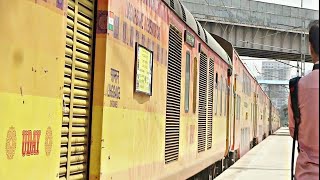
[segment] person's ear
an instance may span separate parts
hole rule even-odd
[[[310,54],[312,58],[313,62],[315,59],[318,59],[318,56],[311,45],[310,43],[309,48]],[[315,62],[314,61],[314,63],[315,63]]]

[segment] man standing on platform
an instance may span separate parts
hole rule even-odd
[[[298,143],[298,150],[300,151],[297,159],[295,175],[294,176],[296,180],[319,180],[319,20],[316,20],[309,25],[309,47],[312,58],[314,65],[313,71],[309,74],[302,78],[298,81],[297,90],[297,100],[291,99],[294,95],[292,93],[294,88],[290,88],[291,94],[289,98],[288,108],[289,122],[290,135],[295,139],[295,127],[297,131],[296,131]],[[294,110],[298,109],[298,111]]]

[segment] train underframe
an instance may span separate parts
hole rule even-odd
[[[239,155],[238,150],[234,150],[236,151],[230,151],[226,157],[225,158],[218,161],[201,171],[195,175],[189,178],[188,180],[202,180],[207,179],[211,180],[217,177],[223,172],[231,166],[238,160],[239,160]]]
[[[229,152],[227,156],[223,159],[216,162],[198,173],[188,179],[189,180],[200,180],[207,179],[211,180],[215,178],[234,164],[234,163],[240,159],[239,148],[238,150],[232,151]],[[254,137],[250,143],[250,150],[256,146],[259,142],[258,137]],[[263,140],[267,137],[266,133],[264,133],[262,138]]]

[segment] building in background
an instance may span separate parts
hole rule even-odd
[[[275,61],[263,61],[262,64],[262,72],[260,77],[258,78],[261,85],[263,89],[269,96],[275,106],[280,110],[287,106],[288,100],[289,90],[288,83],[290,79],[291,70],[290,66],[286,65],[289,63],[282,61],[279,62]]]
[[[262,64],[262,78],[265,80],[289,80],[291,72],[290,66],[287,65],[290,63],[283,61],[263,61]]]

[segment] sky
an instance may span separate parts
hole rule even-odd
[[[273,3],[278,4],[286,5],[288,6],[301,7],[301,1],[303,2],[303,8],[305,8],[319,10],[319,0],[256,0],[257,1]]]

